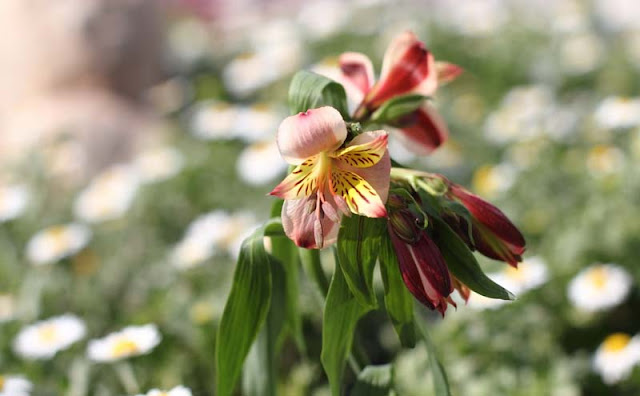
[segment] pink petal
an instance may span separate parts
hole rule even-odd
[[[437,78],[439,84],[445,84],[452,81],[458,77],[459,75],[463,73],[464,69],[456,64],[440,61],[436,61],[435,65],[437,72]]]
[[[344,77],[348,80],[361,91],[363,95],[366,94],[374,83],[373,67],[369,58],[365,54],[354,52],[347,52],[342,54],[339,59],[339,65]]]
[[[433,55],[427,50],[422,42],[411,32],[405,32],[394,39],[385,53],[380,81],[373,87],[365,99],[369,108],[374,109],[378,107],[384,102],[396,96],[411,93],[418,93],[429,97],[437,90],[437,77]]]
[[[335,209],[336,205],[328,191],[325,195],[326,201],[318,208],[317,195],[315,194],[309,197],[296,200],[285,200],[282,212],[282,221],[284,230],[287,236],[298,246],[311,249],[319,249],[330,245],[336,242],[339,229],[339,221],[341,217],[341,213]],[[326,209],[325,205],[331,205],[334,210],[327,216],[324,212]]]
[[[428,104],[423,104],[419,109],[408,115],[401,117],[397,122],[402,141],[408,149],[417,154],[421,155],[425,155],[430,153],[441,145],[448,139],[449,132],[444,120],[432,106]]]
[[[279,125],[277,136],[277,142],[281,155],[288,163],[298,165],[308,158],[322,152],[334,151],[343,143],[347,135],[346,125],[339,112],[334,108],[326,106],[288,117]]]
[[[313,71],[321,75],[331,79],[342,85],[345,90],[347,100],[348,110],[350,114],[353,114],[363,100],[365,95],[357,85],[340,70],[338,63],[334,65],[324,63],[314,67]]]

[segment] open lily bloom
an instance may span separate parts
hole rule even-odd
[[[336,241],[341,215],[353,213],[369,217],[385,217],[387,213],[384,204],[387,198],[390,176],[390,160],[387,150],[387,133],[381,130],[361,133],[342,148],[347,136],[346,125],[339,112],[331,107],[323,107],[285,118],[279,127],[277,137],[278,147],[283,158],[296,167],[270,194],[285,199],[282,214],[282,220],[286,234],[299,246],[307,248],[322,248]]]
[[[424,44],[411,32],[405,32],[396,37],[389,46],[384,56],[380,80],[375,82],[372,63],[366,55],[354,52],[343,53],[338,60],[338,70],[323,69],[317,71],[342,84],[346,91],[350,107],[355,119],[360,119],[376,110],[385,102],[395,97],[409,94],[434,95],[439,85],[455,79],[463,70],[459,66],[445,62],[435,62],[433,55],[426,49]],[[395,126],[404,138],[407,147],[418,154],[427,154],[443,143],[448,138],[448,131],[445,123],[430,104],[426,103],[400,120]]]

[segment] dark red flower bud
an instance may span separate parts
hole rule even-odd
[[[466,207],[473,217],[472,223],[474,244],[476,249],[485,256],[495,259],[504,261],[517,268],[517,263],[521,261],[521,256],[525,250],[525,240],[522,234],[506,216],[503,212],[491,204],[461,187],[452,183],[450,187],[450,193]]]
[[[421,154],[428,154],[443,144],[448,138],[449,133],[445,121],[431,105],[426,103],[413,112],[399,118],[393,125],[399,128],[402,138],[412,145],[412,151]]]
[[[448,306],[449,296],[453,290],[452,281],[445,261],[437,246],[424,230],[420,230],[419,237],[415,243],[409,243],[399,236],[390,221],[388,229],[398,260],[401,273],[405,284],[414,297],[430,309],[437,309],[443,316]]]

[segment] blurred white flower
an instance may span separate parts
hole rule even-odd
[[[487,138],[495,143],[504,144],[510,142],[527,140],[542,135],[546,130],[546,124],[553,114],[554,104],[554,95],[549,87],[541,85],[514,87],[503,99],[500,107],[493,112],[487,117],[484,128]]]
[[[594,116],[595,120],[600,127],[611,129],[632,127],[640,125],[640,97],[628,98],[611,96],[603,100],[596,109]]]
[[[468,307],[474,310],[493,310],[498,308],[505,304],[509,303],[512,301],[497,299],[489,298],[472,291],[467,302]]]
[[[136,195],[139,185],[139,178],[134,168],[126,165],[114,165],[101,173],[95,177],[88,187],[79,194],[74,203],[74,214],[78,218],[91,223],[96,223],[120,218],[130,207]]]
[[[243,181],[251,185],[263,185],[272,181],[282,174],[287,168],[287,164],[282,158],[278,149],[275,139],[267,141],[253,144],[245,148],[240,154],[237,160],[236,165],[237,172]]]
[[[508,190],[515,182],[517,173],[517,169],[512,165],[508,163],[502,163],[497,165],[485,165],[478,168],[474,173],[472,181],[474,189],[479,195],[484,196],[490,199]]]
[[[10,294],[0,294],[0,324],[11,320],[15,318],[16,312],[16,305],[15,298]]]
[[[211,40],[205,24],[198,20],[194,19],[184,19],[169,25],[167,41],[169,52],[177,61],[180,65],[184,65],[188,66],[206,57],[210,54]]]
[[[21,185],[0,185],[0,223],[17,218],[23,213],[29,201],[30,194],[27,188]]]
[[[507,8],[500,0],[476,0],[468,2],[451,2],[443,1],[439,3],[441,9],[439,14],[443,17],[435,19],[437,22],[449,25],[448,27],[463,35],[474,36],[490,35],[495,33],[507,22],[508,18]]]
[[[0,375],[0,396],[29,396],[32,388],[32,384],[22,376],[8,375]]]
[[[613,31],[618,31],[628,29],[637,29],[640,18],[640,2],[633,0],[595,0],[595,14],[604,24],[609,29]]]
[[[168,391],[163,391],[156,389],[149,390],[146,394],[140,394],[136,396],[192,396],[192,393],[190,389],[180,385]]]
[[[497,273],[493,274],[489,274],[489,277],[513,293],[517,295],[521,294],[527,291],[538,287],[545,283],[548,279],[548,271],[546,263],[541,257],[536,256],[534,257],[526,258],[519,264],[517,269],[513,267],[509,266]]]
[[[573,34],[561,42],[560,48],[559,59],[562,70],[572,75],[587,73],[592,71],[600,65],[605,57],[605,50],[604,45],[599,37],[592,33],[584,32],[577,34]]]
[[[245,53],[234,58],[225,68],[223,72],[223,76],[225,85],[234,95],[241,96],[246,96],[291,73],[299,67],[302,61],[302,46],[297,42],[292,41],[275,44],[262,48],[258,51]]]
[[[92,234],[90,229],[84,225],[75,223],[53,226],[40,231],[33,236],[28,243],[26,249],[26,255],[31,262],[36,265],[41,265],[53,263],[63,258],[73,255],[85,247],[91,238]]]
[[[632,282],[631,276],[622,268],[614,264],[597,264],[584,269],[571,280],[568,286],[568,296],[571,303],[576,307],[584,311],[591,312],[600,311],[620,304],[627,296],[631,288]]]
[[[315,0],[302,3],[302,7],[298,16],[298,23],[304,28],[304,32],[308,34],[315,39],[324,39],[342,30],[349,21],[351,16],[348,2],[342,2],[335,0]]]
[[[182,170],[184,163],[183,155],[177,149],[170,147],[159,147],[142,152],[135,160],[134,164],[136,171],[142,183],[152,183],[166,180],[176,175]]]
[[[190,121],[190,128],[193,135],[198,138],[205,140],[228,140],[236,138],[235,132],[235,125],[237,121],[239,110],[237,107],[225,102],[213,101],[206,101],[196,105],[192,113]]]
[[[252,213],[243,211],[231,214],[221,210],[217,210],[212,212],[201,215],[190,224],[182,240],[175,246],[170,255],[170,259],[174,266],[181,269],[187,269],[202,263],[219,251],[224,251],[236,260],[238,256],[242,241],[259,225]]]
[[[640,363],[640,338],[637,336],[632,337],[623,333],[615,333],[608,336],[598,348],[593,359],[593,367],[595,371],[599,373],[606,384],[614,384],[628,377],[636,364]]]
[[[112,333],[103,338],[91,340],[88,346],[87,352],[89,359],[99,362],[112,362],[134,356],[147,354],[161,342],[161,336],[155,324],[146,324],[148,325],[126,327],[120,331]]]
[[[600,176],[614,174],[620,171],[624,165],[625,157],[623,151],[615,146],[602,144],[594,146],[588,153],[586,160],[586,165],[591,174],[595,176]]]
[[[262,141],[274,135],[282,118],[282,114],[269,106],[260,104],[254,104],[256,105],[240,107],[234,124],[234,135],[250,143]]]
[[[59,351],[66,349],[70,346],[84,337],[86,332],[86,328],[84,322],[74,315],[68,314],[38,322],[21,330],[14,341],[13,346],[17,355],[27,359],[47,359],[51,358]]]

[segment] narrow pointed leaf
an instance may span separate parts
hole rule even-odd
[[[324,106],[330,106],[335,108],[340,112],[344,119],[349,119],[345,90],[340,84],[330,79],[312,72],[306,71],[299,71],[293,78],[289,88],[289,106],[292,114],[308,111],[307,110]]]
[[[340,266],[336,265],[335,272],[331,283],[324,308],[322,342],[321,361],[329,381],[332,396],[340,396],[341,385],[344,367],[351,350],[355,328],[358,321],[368,310],[359,303],[349,289]]]
[[[437,356],[436,348],[427,331],[423,325],[417,322],[417,324],[428,351],[430,364],[434,386],[435,396],[451,396],[447,375]]]
[[[402,116],[412,112],[419,108],[420,106],[429,97],[417,94],[410,94],[393,98],[387,101],[378,109],[372,114],[372,121],[381,123],[392,122]]]
[[[377,306],[375,294],[373,290],[373,273],[380,250],[381,239],[386,233],[386,219],[371,218],[354,215],[350,217],[343,217],[337,243],[338,262],[344,274],[347,283],[353,294],[362,305],[372,308]]]
[[[393,379],[393,369],[392,365],[388,364],[387,365],[371,366],[365,367],[358,376],[356,383],[349,396],[388,396],[392,395]]]
[[[416,337],[413,309],[413,297],[408,290],[405,285],[400,272],[396,254],[390,239],[388,235],[382,239],[380,247],[380,271],[384,286],[384,298],[386,310],[398,335],[402,345],[409,348],[415,347]]]
[[[507,300],[512,300],[516,298],[513,294],[496,283],[484,274],[475,257],[464,242],[460,238],[444,221],[436,218],[432,220],[435,224],[434,239],[441,251],[451,272],[455,277],[472,290],[486,297]]]
[[[250,396],[276,396],[277,376],[277,358],[280,345],[278,341],[283,333],[286,314],[285,308],[287,296],[286,281],[286,274],[280,261],[273,258],[270,260],[272,279],[272,290],[271,303],[266,320],[254,342],[244,365],[242,381],[243,395]]]
[[[218,396],[228,396],[232,394],[241,371],[243,363],[251,346],[262,326],[269,311],[272,287],[271,266],[271,259],[264,249],[264,228],[260,228],[244,241],[235,271],[231,291],[227,300],[218,331],[216,343],[217,392]]]

